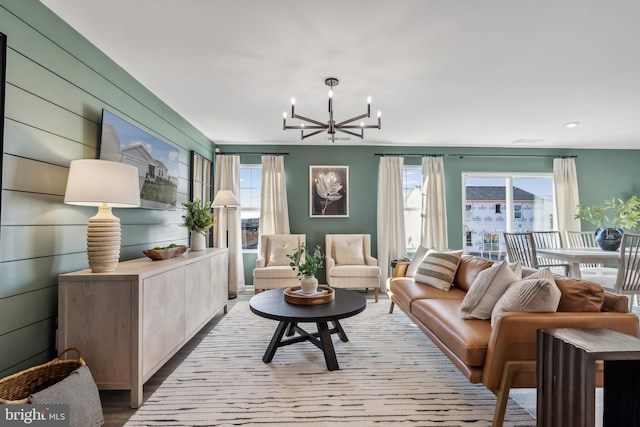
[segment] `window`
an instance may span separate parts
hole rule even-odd
[[[465,231],[463,235],[466,252],[492,259],[504,259],[506,252],[502,232],[533,231],[547,231],[555,229],[556,220],[552,174],[464,173],[462,179],[464,188],[462,206],[464,206],[463,224]]]
[[[240,166],[240,191],[241,213],[242,244],[243,249],[248,250],[257,250],[258,240],[258,233],[260,217],[261,182],[262,178],[262,168],[260,164],[244,164]]]
[[[405,236],[407,240],[406,248],[408,254],[413,254],[421,244],[422,232],[422,212],[423,198],[421,189],[422,187],[422,175],[421,166],[417,165],[413,166],[403,166],[403,189],[405,222]]]

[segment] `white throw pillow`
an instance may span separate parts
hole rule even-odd
[[[358,238],[347,240],[343,239],[337,240],[334,243],[335,260],[337,265],[365,265],[363,242],[363,237],[356,237]]]
[[[415,274],[420,264],[426,255],[428,250],[425,246],[420,246],[417,250],[412,260],[407,268],[405,275],[407,277],[413,277]]]
[[[292,260],[286,256],[292,254],[299,249],[297,242],[293,241],[289,238],[279,238],[273,237],[269,239],[269,256],[266,266],[289,266],[291,261]]]
[[[452,285],[463,251],[439,251],[434,249],[430,249],[419,266],[414,276],[414,281],[431,286],[441,290],[448,291]]]
[[[522,265],[521,261],[517,261],[512,263],[508,263],[509,268],[514,272],[518,279],[518,280],[522,279],[523,272],[522,271]]]
[[[497,317],[504,312],[556,312],[561,296],[561,292],[554,280],[550,280],[546,278],[530,278],[530,276],[525,279],[516,282],[509,286],[502,297],[497,302],[491,314],[491,325],[493,327]],[[543,276],[547,273],[541,272],[534,274]]]
[[[519,279],[506,262],[502,261],[496,263],[491,267],[480,272],[467,292],[461,304],[460,312],[463,319],[478,319],[487,320],[491,318],[493,308],[511,284],[518,281]]]

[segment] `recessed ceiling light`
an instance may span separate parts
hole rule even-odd
[[[517,140],[512,141],[512,144],[534,144],[545,141],[541,139],[519,139]]]
[[[568,128],[572,128],[576,127],[581,123],[579,122],[569,122],[564,124],[564,126]]]

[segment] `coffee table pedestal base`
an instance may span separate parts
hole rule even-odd
[[[299,327],[297,323],[286,321],[280,321],[278,326],[264,355],[263,362],[267,363],[271,362],[278,348],[289,345],[301,342],[308,341],[323,351],[327,369],[331,371],[340,369],[331,337],[331,334],[337,333],[342,342],[347,342],[348,338],[338,320],[331,322],[334,328],[329,328],[328,322],[316,322],[318,332],[310,333]],[[294,336],[296,332],[300,336]],[[285,338],[285,336],[292,338]]]

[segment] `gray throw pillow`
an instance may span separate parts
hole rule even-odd
[[[462,255],[463,250],[453,251],[441,251],[430,249],[419,266],[414,276],[414,281],[431,286],[444,291],[448,291],[451,287]]]

